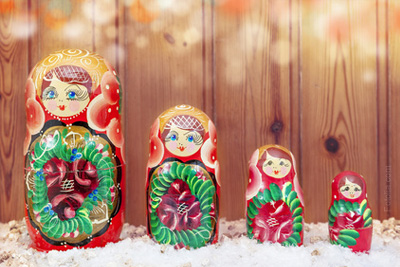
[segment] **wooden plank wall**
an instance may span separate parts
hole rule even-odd
[[[162,111],[174,105],[185,103],[203,109],[216,123],[219,138],[218,155],[221,164],[222,184],[221,214],[229,219],[244,218],[244,194],[247,183],[247,162],[252,152],[261,145],[275,143],[286,146],[294,153],[306,203],[306,222],[326,221],[330,195],[330,182],[339,171],[350,169],[363,174],[368,184],[368,195],[375,218],[400,217],[400,183],[397,178],[400,174],[400,153],[396,148],[400,147],[400,123],[396,116],[400,113],[400,77],[396,74],[400,69],[400,4],[395,0],[336,1],[296,0],[153,1],[147,0],[63,0],[0,0],[0,222],[23,217],[23,170],[22,141],[25,135],[23,98],[25,79],[35,63],[50,52],[67,47],[89,49],[106,57],[117,69],[122,81],[125,98],[125,128],[127,144],[127,222],[135,224],[145,224],[145,173],[148,151],[148,135],[151,124]]]

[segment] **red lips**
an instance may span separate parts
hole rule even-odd
[[[185,149],[186,148],[182,146],[178,146],[180,147],[177,147],[182,153]]]
[[[60,105],[58,106],[61,111],[65,110],[65,105]]]
[[[274,172],[275,175],[279,174],[280,171],[276,170]]]

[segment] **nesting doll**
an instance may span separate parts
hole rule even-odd
[[[196,248],[217,242],[218,236],[219,190],[219,166],[216,153],[216,130],[214,125],[204,112],[193,107],[185,105],[180,105],[167,110],[158,117],[151,128],[150,139],[150,153],[149,157],[146,187],[147,197],[147,227],[149,236],[159,243],[173,245],[177,248]]]
[[[61,50],[49,55],[37,64],[30,74],[26,84],[25,102],[26,100],[27,133],[24,144],[25,166],[25,184],[26,218],[28,231],[33,241],[32,246],[39,250],[64,250],[76,247],[88,247],[103,246],[108,242],[118,241],[124,220],[124,158],[124,141],[121,122],[121,89],[119,80],[113,67],[100,56],[85,50]]]
[[[350,171],[345,171],[336,176],[332,182],[332,197],[330,207],[328,212],[329,218],[329,228],[330,242],[333,244],[338,244],[349,248],[355,252],[367,252],[370,250],[373,230],[372,217],[372,213],[367,199],[366,184],[363,177],[357,173]]]
[[[257,240],[262,243],[267,241],[276,243],[280,243],[285,246],[300,246],[303,242],[303,233],[304,213],[303,194],[296,173],[295,160],[291,152],[282,146],[274,145],[267,145],[256,150],[253,154],[249,163],[249,182],[246,192],[247,206],[246,204],[247,233],[249,237]]]

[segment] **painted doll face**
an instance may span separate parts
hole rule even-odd
[[[346,183],[342,186],[340,187],[340,191],[342,195],[349,199],[353,199],[357,198],[361,195],[362,189],[358,184],[350,182],[346,177]]]
[[[201,135],[197,132],[192,130],[187,130],[181,129],[175,126],[172,126],[169,133],[165,138],[165,145],[168,150],[173,154],[177,156],[187,157],[192,155],[196,153],[200,148],[203,143],[203,139]]]
[[[49,112],[57,116],[62,117],[68,117],[73,116],[81,112],[88,105],[89,101],[89,94],[87,89],[85,86],[78,84],[71,84],[64,82],[60,81],[57,77],[53,77],[51,81],[49,86],[43,90],[42,95],[42,102]]]
[[[282,178],[286,176],[290,171],[292,166],[291,162],[287,159],[274,157],[270,155],[267,152],[267,158],[263,164],[263,171],[269,176],[276,178]]]

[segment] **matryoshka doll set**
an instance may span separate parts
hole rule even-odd
[[[303,242],[304,206],[303,201],[303,194],[298,181],[296,170],[295,161],[292,153],[282,146],[274,145],[267,145],[256,150],[253,154],[249,163],[249,182],[246,193],[247,206],[246,211],[247,233],[249,237],[257,240],[262,243],[267,241],[276,243],[280,243],[285,246],[300,246]]]
[[[333,244],[338,244],[349,248],[355,252],[366,252],[370,250],[371,245],[373,228],[372,219],[372,213],[367,198],[366,184],[364,178],[357,173],[349,171],[345,171],[336,176],[332,182],[332,198],[328,214],[329,216],[329,230],[330,242]]]
[[[148,234],[157,242],[164,244],[170,244],[178,248],[196,248],[218,242],[219,190],[219,166],[216,154],[216,130],[214,125],[204,112],[193,107],[185,105],[180,105],[167,110],[158,117],[151,128],[150,139],[150,154],[148,162],[148,167],[146,187],[147,207],[147,220]]]
[[[26,218],[28,231],[33,241],[32,246],[39,250],[64,250],[76,247],[89,247],[104,246],[107,242],[118,242],[124,219],[125,176],[124,161],[124,140],[121,122],[121,89],[119,80],[113,67],[101,57],[88,51],[75,49],[56,52],[46,57],[35,66],[27,80],[25,97],[27,121],[27,131],[24,144],[25,166],[25,184]]]
[[[118,241],[124,221],[125,174],[124,143],[121,119],[122,89],[114,68],[98,55],[85,50],[74,49],[56,52],[41,60],[30,73],[26,86],[25,100],[27,120],[27,131],[24,144],[25,166],[25,211],[28,231],[33,241],[32,246],[39,250],[65,250],[75,247],[95,247]],[[165,111],[155,120],[150,133],[150,152],[147,168],[146,195],[147,203],[147,227],[149,236],[159,243],[172,245],[176,248],[197,248],[210,244],[214,244],[218,241],[220,184],[219,179],[219,165],[216,154],[217,142],[215,126],[204,112],[188,105],[179,105]],[[295,159],[290,151],[279,145],[268,145],[255,150],[249,163],[249,182],[246,193],[247,235],[261,242],[275,242],[287,246],[299,246],[303,244],[304,209],[303,194],[297,178]],[[332,200],[329,212],[329,230],[331,243],[351,248],[355,252],[369,251],[371,245],[372,225],[371,210],[367,201],[365,180],[355,172],[343,172],[334,179],[332,185]]]

